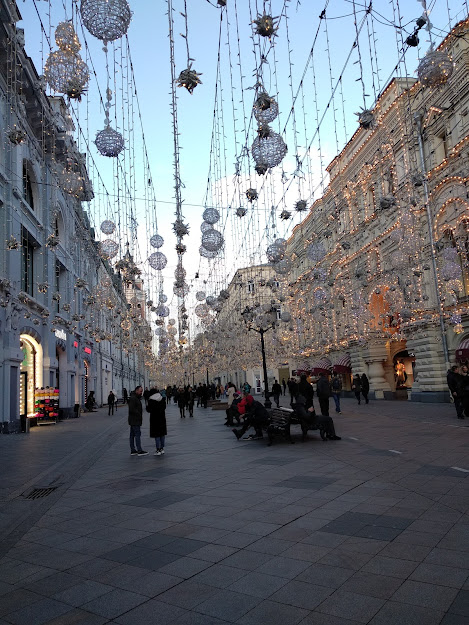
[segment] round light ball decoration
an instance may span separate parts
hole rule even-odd
[[[163,304],[160,304],[156,309],[156,314],[161,317],[168,317],[170,313],[169,308]]]
[[[266,124],[275,120],[279,113],[278,105],[275,99],[264,92],[261,92],[255,101],[253,107],[253,115],[260,124]]]
[[[216,303],[217,302],[217,298],[215,296],[211,295],[206,298],[206,303],[209,307],[213,307]]]
[[[164,241],[163,237],[158,234],[154,234],[150,239],[150,245],[155,248],[160,248],[164,245]]]
[[[190,290],[190,289],[189,285],[185,284],[181,285],[183,286],[173,286],[173,293],[178,297],[184,297],[188,295]]]
[[[254,141],[251,148],[252,155],[256,164],[260,164],[269,168],[279,165],[287,153],[287,146],[280,135],[273,131],[268,127],[263,127]]]
[[[292,268],[292,263],[290,259],[288,258],[283,258],[283,259],[276,263],[274,265],[275,270],[278,274],[283,275],[290,273],[290,272]]]
[[[220,214],[218,210],[213,207],[209,207],[204,210],[204,211],[202,216],[204,221],[212,225],[218,222],[220,218]]]
[[[99,244],[99,248],[100,254],[102,258],[107,260],[115,257],[119,250],[119,244],[111,239],[106,239]]]
[[[95,143],[100,154],[107,157],[117,157],[124,148],[124,140],[122,134],[115,130],[108,124],[104,129],[97,133]]]
[[[174,272],[174,276],[176,280],[184,280],[186,276],[186,270],[181,266],[177,266]]]
[[[287,311],[285,311],[281,313],[280,317],[281,321],[286,323],[290,322],[291,318],[291,314]]]
[[[95,37],[105,42],[113,41],[122,37],[127,32],[131,19],[132,14],[127,0],[81,0],[80,12],[83,22],[88,31]]]
[[[452,61],[447,52],[430,50],[420,62],[417,71],[418,77],[423,86],[428,87],[436,87],[445,84],[453,73],[454,66]]]
[[[165,268],[167,263],[167,259],[165,255],[161,252],[154,252],[149,256],[148,261],[152,268],[157,270],[161,270]]]
[[[199,304],[195,307],[194,311],[197,316],[202,318],[207,316],[208,314],[209,316],[210,311],[209,307],[205,304]]]
[[[211,228],[213,226],[204,220],[201,224],[200,229],[202,233]]]
[[[67,50],[73,53],[77,53],[81,50],[81,45],[74,29],[72,22],[66,21],[67,22],[62,22],[57,25],[55,33],[55,40],[59,48],[63,50]]]
[[[168,320],[168,325],[170,326],[174,326],[176,323],[175,319],[172,318]]]
[[[209,259],[213,259],[218,255],[218,251],[208,251],[202,244],[199,248],[199,253],[201,257]]]
[[[78,53],[81,47],[80,43],[72,25],[70,22],[62,22],[57,26],[56,33],[56,42],[60,49],[49,54],[44,67],[44,75],[49,85],[53,90],[67,95],[71,98],[81,99],[89,79],[89,69]]]
[[[116,228],[116,227],[115,223],[109,220],[104,220],[101,224],[100,228],[103,233],[107,235],[109,235],[113,234]]]
[[[167,302],[168,298],[164,293],[160,293],[159,297],[158,299],[159,303],[163,304]]]
[[[326,250],[324,246],[321,242],[317,241],[313,241],[308,247],[306,251],[307,257],[314,263],[320,262],[326,255]]]
[[[196,294],[196,299],[197,301],[201,301],[205,300],[206,296],[206,293],[203,291],[198,291]]]
[[[218,231],[212,228],[203,233],[202,238],[202,247],[203,247],[210,252],[218,252],[224,244],[224,238],[221,232]]]

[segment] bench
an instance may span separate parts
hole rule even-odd
[[[276,435],[281,435],[292,444],[295,442],[291,439],[290,431],[291,419],[293,412],[293,410],[285,408],[275,408],[270,411],[270,416],[269,423],[267,427],[267,433],[269,441],[267,446],[271,446]]]

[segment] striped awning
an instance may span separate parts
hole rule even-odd
[[[456,350],[456,360],[460,361],[463,360],[469,359],[469,338],[463,339],[459,346]]]
[[[325,357],[315,362],[312,367],[311,372],[312,375],[317,375],[323,372],[328,373],[330,373],[332,368],[332,364],[330,360]]]
[[[337,357],[332,367],[333,371],[337,373],[351,373],[351,362],[350,355],[347,353]]]

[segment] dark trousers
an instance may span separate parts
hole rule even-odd
[[[114,414],[115,405],[114,403],[110,403],[109,406],[109,410],[108,415]]]
[[[129,438],[131,451],[142,451],[141,442],[141,426],[136,425],[134,426],[130,426],[130,436]]]
[[[323,416],[328,417],[329,415],[329,397],[318,397],[321,413]]]
[[[368,392],[370,391],[363,391],[362,389],[361,393],[363,396],[365,400],[365,403],[367,404],[369,403],[368,396]]]
[[[278,408],[279,406],[280,396],[279,394],[275,394],[274,393],[273,398],[277,406]]]
[[[357,398],[358,402],[359,405],[361,402],[360,395],[360,391],[355,391],[355,397]]]
[[[180,417],[183,418],[185,418],[185,407],[183,406],[179,406],[180,413]]]

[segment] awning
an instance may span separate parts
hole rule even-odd
[[[351,373],[351,361],[350,356],[348,353],[338,357],[332,367],[333,371],[337,373]]]
[[[314,375],[319,375],[319,374],[324,372],[325,373],[330,374],[332,366],[332,365],[331,361],[327,358],[323,358],[318,361],[314,363],[311,370],[311,374]]]
[[[467,338],[462,341],[459,346],[456,350],[456,360],[460,361],[465,360],[469,360],[469,338]]]

